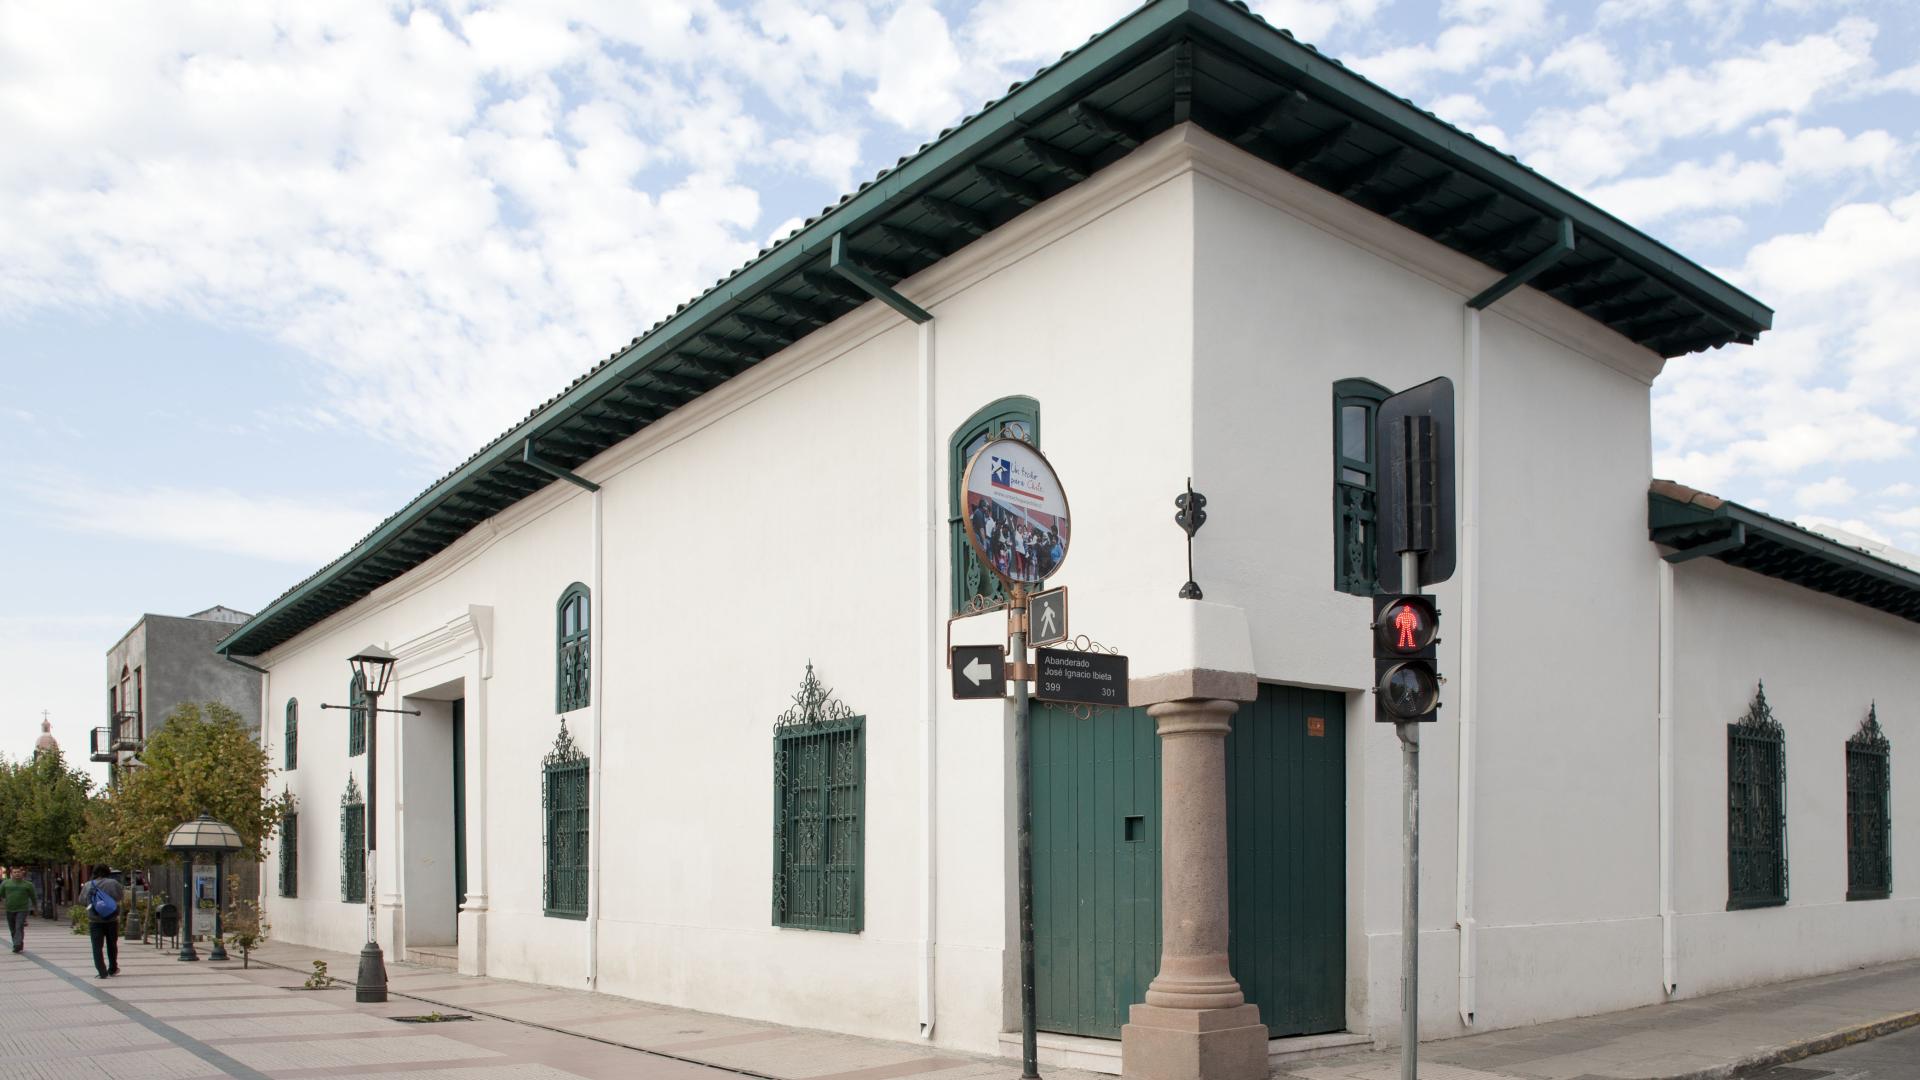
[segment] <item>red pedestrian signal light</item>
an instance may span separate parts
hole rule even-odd
[[[1376,599],[1386,601],[1385,605],[1378,605],[1374,626],[1376,654],[1381,657],[1406,657],[1418,655],[1430,649],[1436,640],[1438,631],[1438,613],[1429,597],[1418,595],[1399,595]]]
[[[1374,620],[1372,625],[1376,671],[1375,698],[1377,722],[1433,721],[1439,705],[1440,676],[1436,666],[1439,614],[1432,597],[1424,594],[1394,594],[1374,596]]]

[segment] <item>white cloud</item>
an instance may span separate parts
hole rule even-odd
[[[1796,519],[1797,523],[1829,537],[1854,546],[1864,546],[1859,541],[1864,540],[1874,545],[1891,545],[1892,539],[1869,523],[1857,518],[1839,519],[1817,515],[1804,515]]]
[[[103,490],[67,477],[44,477],[15,484],[14,493],[25,514],[49,527],[76,532],[116,536],[143,543],[166,544],[312,567],[332,560],[369,532],[384,516],[386,511],[372,511],[306,498],[246,495],[228,490],[163,487]]]
[[[1787,118],[1770,122],[1757,131],[1774,136],[1779,150],[1777,161],[1745,160],[1725,152],[1709,163],[1683,161],[1661,174],[1620,180],[1594,188],[1590,198],[1619,215],[1644,226],[1679,213],[1774,204],[1783,200],[1795,187],[1809,180],[1827,180],[1851,171],[1882,177],[1903,153],[1897,141],[1885,131],[1869,130],[1851,136],[1833,127],[1803,129]]]
[[[1458,74],[1482,68],[1517,44],[1544,35],[1549,25],[1545,0],[1444,0],[1440,13],[1447,24],[1433,41],[1390,48],[1376,54],[1351,58],[1348,65],[1401,94],[1416,93],[1435,75]]]
[[[1847,17],[1825,33],[1810,34],[1795,42],[1770,41],[1700,68],[1666,65],[1659,76],[1624,86],[1598,103],[1574,109],[1549,107],[1535,111],[1519,134],[1518,147],[1530,164],[1562,182],[1583,187],[1620,174],[1634,162],[1658,151],[1669,140],[1733,132],[1763,117],[1800,115],[1819,101],[1859,86],[1872,70],[1871,48],[1878,28],[1865,18]]]
[[[1563,77],[1575,90],[1598,94],[1617,91],[1623,84],[1623,67],[1604,41],[1593,35],[1582,35],[1565,43],[1548,55],[1538,66],[1539,75]]]
[[[1848,480],[1841,476],[1832,476],[1821,481],[1803,486],[1796,492],[1796,501],[1803,507],[1822,507],[1844,504],[1856,498],[1859,493]]]
[[[1692,218],[1677,223],[1671,227],[1672,236],[1682,247],[1691,248],[1713,247],[1736,240],[1745,234],[1747,227],[1746,222],[1737,215],[1719,214]]]

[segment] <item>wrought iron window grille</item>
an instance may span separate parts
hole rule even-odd
[[[864,929],[864,718],[839,701],[818,679],[810,663],[791,707],[777,717],[774,730],[774,850],[772,920],[776,926],[853,933]]]
[[[986,443],[999,438],[1017,438],[1038,448],[1040,444],[1039,410],[1037,402],[1027,397],[1011,397],[998,400],[979,410],[954,432],[949,445],[950,563],[952,570],[952,613],[956,615],[1003,606],[1006,599],[1005,584],[982,563],[965,537],[964,497],[960,487],[967,462]]]
[[[1848,883],[1846,900],[1888,899],[1891,891],[1890,743],[1877,719],[1877,704],[1870,704],[1869,712],[1846,746],[1846,771]]]
[[[1385,387],[1365,378],[1342,379],[1334,384],[1332,441],[1335,589],[1355,595],[1371,595],[1376,588],[1378,473],[1373,439],[1378,407],[1390,395]]]
[[[368,709],[368,699],[363,676],[356,672],[350,681],[349,697],[348,756],[357,756],[366,753],[366,740]]]
[[[282,820],[279,847],[279,895],[284,898],[298,898],[298,826],[299,816],[297,811],[288,813]]]
[[[564,591],[556,605],[556,711],[563,713],[586,707],[590,704],[590,591],[585,584],[576,581]]]
[[[296,698],[289,698],[286,706],[285,727],[284,767],[288,770],[296,770],[298,761],[298,702]]]
[[[543,759],[542,798],[543,802],[545,871],[543,912],[550,917],[584,919],[588,912],[588,889],[590,854],[590,760],[575,742],[562,717],[554,745]]]
[[[1786,764],[1783,726],[1774,716],[1761,683],[1741,720],[1728,726],[1728,833],[1729,889],[1728,910],[1784,905],[1788,898],[1788,864],[1786,818]]]
[[[347,786],[341,800],[341,900],[348,903],[366,903],[365,825],[365,807],[362,794],[353,775],[349,774]]]

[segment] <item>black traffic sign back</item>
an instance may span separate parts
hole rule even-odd
[[[953,697],[957,700],[1002,698],[1006,695],[1005,660],[1003,647],[992,645],[980,646],[956,645],[950,648]]]
[[[1048,648],[1036,650],[1036,668],[1033,695],[1038,700],[1122,707],[1129,703],[1128,658],[1122,655]]]

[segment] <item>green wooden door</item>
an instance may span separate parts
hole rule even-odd
[[[1263,684],[1257,701],[1241,706],[1228,739],[1230,961],[1232,970],[1274,1037],[1338,1031],[1345,1029],[1345,698],[1339,693]]]
[[[1142,710],[1102,710],[1090,719],[1076,719],[1069,710],[1037,702],[1032,705],[1033,864],[1038,1027],[1046,1031],[1115,1038],[1131,1004],[1141,1001],[1157,966],[1160,937],[1159,827],[1160,793],[1159,749],[1152,719]]]

